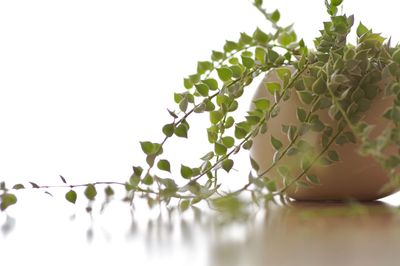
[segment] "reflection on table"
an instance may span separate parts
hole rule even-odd
[[[112,263],[119,265],[129,261],[138,262],[142,265],[209,265],[213,266],[284,265],[397,265],[400,258],[398,250],[400,243],[400,219],[398,208],[379,202],[362,204],[293,202],[288,205],[272,205],[245,218],[234,220],[228,220],[216,213],[205,212],[195,208],[188,211],[182,215],[177,212],[160,212],[156,210],[143,216],[139,209],[129,213],[126,206],[112,206],[102,214],[85,220],[84,213],[76,213],[73,222],[59,214],[56,219],[50,214],[46,217],[23,217],[24,209],[12,216],[0,215],[0,241],[2,259],[18,265],[24,262],[24,256],[17,256],[22,250],[26,254],[25,262],[44,265],[66,265],[88,263],[97,264]]]

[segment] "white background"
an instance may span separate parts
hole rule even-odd
[[[10,1],[0,0],[0,179],[12,183],[34,181],[40,183],[59,183],[58,175],[62,174],[72,183],[82,183],[95,180],[107,180],[124,181],[130,176],[132,164],[144,163],[138,140],[161,141],[161,126],[169,121],[166,108],[174,108],[172,93],[183,90],[182,77],[194,73],[197,60],[209,60],[210,50],[221,50],[226,39],[236,40],[242,31],[252,33],[257,26],[268,32],[269,26],[247,0],[137,0],[125,1],[81,0],[59,1],[28,0]],[[295,1],[291,0],[265,1],[268,6],[280,8],[283,25],[294,22],[297,33],[310,45],[322,26],[321,21],[327,18],[322,0]],[[394,41],[399,41],[397,2],[388,0],[374,1],[347,0],[344,7],[347,14],[355,13],[357,23],[361,19],[367,27],[371,27],[387,36],[392,35]],[[179,162],[189,163],[203,155],[206,132],[195,128],[189,133],[194,142],[175,142],[165,148],[173,149],[171,155]],[[248,105],[252,92],[248,91],[242,101],[243,106]],[[199,123],[205,122],[200,118],[195,118]]]

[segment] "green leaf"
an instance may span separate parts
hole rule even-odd
[[[179,107],[182,112],[186,112],[188,105],[188,99],[189,98],[185,97],[179,102]]]
[[[258,47],[255,50],[255,56],[256,60],[258,60],[261,64],[265,64],[266,58],[266,53],[265,49]]]
[[[196,105],[194,109],[192,110],[196,113],[201,113],[205,112],[206,108],[206,106],[204,102],[199,103],[201,104]]]
[[[257,28],[253,34],[254,41],[255,39],[256,41],[257,42],[263,44],[267,43],[270,39],[270,37],[268,35],[258,28]]]
[[[212,62],[206,61],[202,61],[198,62],[197,68],[197,72],[200,74],[204,74],[206,71],[211,70],[213,69],[213,65]]]
[[[264,99],[257,99],[252,102],[255,104],[256,108],[262,111],[267,111],[269,109],[270,105],[270,101],[266,99],[262,98]]]
[[[87,199],[92,200],[94,200],[97,194],[97,191],[94,185],[92,184],[88,184],[84,192],[85,195]]]
[[[235,121],[233,117],[230,116],[226,118],[224,127],[227,129],[233,126],[233,125]]]
[[[296,147],[292,147],[288,149],[286,154],[289,156],[292,156],[298,154],[299,151],[298,150]]]
[[[390,155],[384,160],[384,164],[383,165],[385,168],[386,169],[390,170],[396,168],[400,165],[400,159],[399,157],[394,155]]]
[[[400,48],[398,49],[393,53],[392,57],[394,61],[398,64],[400,64]]]
[[[305,89],[306,88],[310,90],[312,89],[312,87],[316,80],[316,78],[312,76],[303,76],[302,78]]]
[[[216,100],[217,105],[219,106],[223,106],[225,104],[229,104],[230,98],[226,95],[217,95]]]
[[[241,33],[240,36],[240,41],[245,44],[252,44],[253,40],[252,37],[251,37],[245,33]]]
[[[336,151],[332,150],[329,150],[327,154],[329,159],[333,161],[339,161],[339,156]]]
[[[190,201],[188,200],[182,200],[181,202],[180,200],[179,209],[182,213],[186,211],[190,206]]]
[[[226,53],[232,52],[233,50],[237,50],[238,48],[238,44],[232,41],[226,41],[226,42],[223,48]]]
[[[258,163],[250,156],[250,161],[252,168],[256,171],[258,171],[260,168]]]
[[[185,78],[184,81],[184,87],[187,89],[191,89],[193,87],[193,83],[192,82],[189,78]]]
[[[213,91],[218,89],[218,83],[215,79],[209,78],[211,79],[206,79],[202,81],[203,83],[207,85],[210,90],[214,90]]]
[[[133,167],[133,171],[135,175],[141,176],[141,175],[143,172],[143,168],[139,166],[135,167],[134,165]]]
[[[243,66],[239,65],[232,65],[234,66],[230,66],[229,68],[232,72],[232,77],[237,78],[241,77],[243,73],[245,70],[245,68]]]
[[[114,195],[114,190],[110,187],[112,186],[107,186],[105,189],[105,195],[108,197],[110,197]]]
[[[194,84],[198,83],[200,79],[200,75],[196,74],[191,75],[189,77],[190,81]]]
[[[155,149],[155,145],[151,142],[147,141],[142,141],[144,142],[140,142],[141,147],[143,152],[148,155],[154,153]]]
[[[296,41],[297,37],[295,33],[295,32],[291,31],[293,32],[283,32],[279,35],[278,40],[278,42],[284,46],[287,46],[293,42]]]
[[[170,164],[168,160],[162,159],[163,160],[159,160],[157,164],[157,167],[161,170],[169,172],[171,172],[170,168]]]
[[[317,176],[309,174],[307,174],[306,177],[307,181],[309,181],[311,183],[318,185],[320,184],[320,181],[317,177]]]
[[[280,91],[281,87],[282,86],[278,83],[274,82],[266,82],[265,85],[266,89],[268,90],[271,95],[274,95],[275,92]]]
[[[213,61],[219,61],[223,59],[224,57],[224,53],[217,51],[213,50],[212,53],[211,57]]]
[[[228,148],[230,148],[234,146],[235,141],[233,137],[227,136],[222,138],[222,143]]]
[[[210,151],[212,152],[209,152],[205,155],[202,157],[201,156],[201,160],[206,161],[207,161],[211,160],[214,156],[214,152]]]
[[[321,77],[316,80],[313,84],[312,87],[312,91],[316,93],[317,94],[322,94],[326,92],[327,90],[327,86],[325,80]]]
[[[17,203],[17,197],[13,194],[9,193],[5,193],[1,195],[0,196],[1,202],[0,206],[0,210],[3,211],[7,209],[8,207]]]
[[[257,125],[260,121],[260,117],[256,115],[249,115],[251,116],[246,116],[246,121],[251,125]]]
[[[272,21],[272,22],[276,23],[278,22],[280,18],[280,14],[279,10],[275,10],[271,15],[270,18]]]
[[[215,109],[215,105],[212,102],[212,101],[206,98],[203,100],[203,104],[204,103],[206,107],[205,111],[213,111]]]
[[[284,85],[285,83],[286,85],[289,80],[291,76],[291,72],[288,68],[284,67],[281,67],[276,69],[276,72],[280,80],[284,81]]]
[[[345,16],[332,16],[331,19],[332,19],[333,27],[331,28],[335,33],[342,34],[346,34],[346,33],[349,29],[348,21],[347,20]],[[336,6],[331,6],[333,7],[337,9]],[[333,10],[334,12],[334,9]]]
[[[244,149],[248,150],[252,147],[253,141],[251,140],[249,140],[245,142],[242,146]]]
[[[140,180],[140,175],[132,174],[130,178],[129,183],[131,186],[135,187],[140,183],[141,179]]]
[[[177,127],[176,127],[174,131],[175,135],[179,137],[186,138],[188,137],[188,127],[186,125],[182,124]]]
[[[254,5],[258,7],[261,7],[263,3],[263,0],[254,0]]]
[[[234,164],[234,161],[230,159],[225,159],[222,163],[222,167],[225,171],[229,173],[232,168]]]
[[[182,164],[181,167],[181,168],[180,172],[182,177],[186,179],[188,179],[192,177],[193,175],[193,170],[189,167],[186,166]]]
[[[360,37],[369,31],[364,25],[360,22],[357,28],[357,31],[356,32],[358,37]]]
[[[287,178],[290,177],[290,172],[288,166],[284,165],[279,165],[277,171],[279,175],[283,178]]]
[[[321,122],[322,121],[318,119],[320,118],[316,118],[311,121],[311,129],[316,132],[318,132],[322,131],[325,127],[325,125]]]
[[[75,203],[77,199],[77,193],[73,190],[69,190],[71,191],[68,191],[65,195],[66,200],[74,204],[75,204]]]
[[[280,55],[275,51],[273,49],[269,48],[268,51],[267,56],[268,54],[268,58],[271,62],[275,62],[278,59]]]
[[[209,87],[205,84],[203,84],[205,83],[195,84],[196,90],[201,96],[206,97],[208,96],[209,91]]]
[[[220,67],[222,68],[218,68],[217,71],[219,78],[223,81],[229,81],[233,75],[233,73],[231,69],[226,67]]]
[[[297,93],[299,97],[301,102],[308,105],[309,104],[312,102],[313,98],[312,94],[308,91],[297,91]]]
[[[143,178],[142,183],[146,185],[152,185],[154,182],[154,178],[149,174],[148,174]]]
[[[229,112],[233,112],[237,110],[238,106],[239,106],[237,101],[235,100],[233,101],[232,102],[229,106],[228,111]]]
[[[327,9],[328,14],[332,16],[334,16],[337,12],[337,7],[333,5],[330,5],[329,1],[327,0],[325,0],[325,5]]]
[[[391,106],[393,107],[388,107],[390,108],[386,110],[383,115],[384,117],[389,119],[396,123],[396,124],[400,122],[400,111],[398,107],[396,106]]]
[[[335,6],[339,6],[343,1],[344,0],[331,0],[331,5]]]
[[[216,124],[221,121],[223,117],[223,113],[219,110],[218,111],[214,111],[210,112],[210,120],[212,124]]]
[[[243,56],[241,56],[243,65],[247,68],[249,69],[253,67],[255,63],[253,59],[249,57]]]
[[[296,79],[293,84],[295,89],[298,91],[304,91],[305,89],[305,87],[302,79]]]
[[[227,146],[226,148],[223,144],[216,142],[214,145],[214,150],[217,155],[225,155],[227,151]]]
[[[277,150],[277,151],[281,149],[283,146],[282,142],[273,136],[271,134],[271,143],[275,150]]]
[[[245,138],[248,132],[247,130],[237,125],[235,127],[235,133],[234,133],[236,138],[238,139],[242,139]]]
[[[13,187],[13,189],[17,190],[22,189],[24,189],[25,188],[23,184],[15,184]]]
[[[228,62],[233,65],[238,65],[239,63],[239,61],[237,57],[231,57]]]
[[[266,186],[269,192],[275,192],[277,190],[277,186],[275,182],[276,181],[270,180],[269,179],[266,183]]]
[[[163,126],[162,131],[167,137],[171,137],[174,133],[174,131],[175,125],[173,124],[167,124]]]
[[[299,121],[301,122],[305,122],[307,117],[307,113],[306,112],[303,108],[299,107],[298,106],[296,114]]]
[[[215,128],[217,126],[213,126],[207,129],[208,141],[211,143],[215,143],[217,141],[218,137],[218,128],[216,131]]]

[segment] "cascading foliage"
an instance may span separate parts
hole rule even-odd
[[[357,28],[357,44],[348,44],[347,39],[354,22],[354,16],[338,15],[338,8],[343,0],[324,1],[331,21],[324,22],[320,36],[315,39],[313,49],[307,47],[302,39],[298,40],[292,26],[283,27],[279,25],[280,15],[279,10],[269,13],[262,6],[262,0],[255,0],[254,5],[272,25],[273,32],[267,34],[258,28],[251,34],[241,33],[238,41],[227,41],[221,51],[212,51],[210,60],[197,62],[197,72],[184,79],[184,90],[173,94],[177,106],[174,111],[168,111],[172,120],[161,128],[163,136],[160,142],[142,141],[140,145],[147,162],[147,166],[133,166],[133,175],[124,183],[110,181],[73,185],[60,176],[66,190],[65,199],[74,204],[78,197],[75,187],[85,187],[84,194],[90,203],[95,200],[99,187],[103,187],[107,203],[114,194],[113,186],[125,186],[126,196],[123,200],[132,203],[135,195],[146,198],[150,207],[157,203],[175,204],[170,200],[177,199],[179,210],[183,211],[204,200],[214,208],[235,213],[241,211],[248,201],[242,194],[250,194],[253,202],[260,206],[274,200],[278,195],[284,201],[286,191],[292,187],[312,186],[319,183],[318,177],[310,171],[314,165],[330,165],[340,159],[332,144],[360,143],[360,154],[373,156],[387,171],[392,181],[391,186],[400,185],[400,177],[397,170],[400,164],[400,153],[389,153],[385,151],[400,144],[400,48],[360,23]],[[282,129],[290,142],[285,146],[277,136],[271,136],[271,145],[276,151],[270,166],[260,174],[258,163],[250,157],[252,167],[247,184],[235,191],[222,191],[218,177],[220,171],[229,172],[235,166],[234,155],[241,151],[251,149],[253,137],[267,132],[269,123],[278,115],[281,104],[291,97],[298,97],[303,104],[296,109],[297,125],[282,124]],[[189,117],[197,115],[209,115],[210,125],[205,130],[212,149],[201,158],[201,165],[193,166],[181,165],[179,173],[172,173],[175,179],[162,177],[164,172],[171,172],[171,163],[163,154],[164,144],[171,138],[188,138],[190,134]],[[255,108],[240,120],[233,118],[242,94],[255,78],[271,70],[275,70],[281,82],[265,83],[272,100],[262,98],[253,101]],[[382,114],[382,118],[391,121],[378,137],[369,136],[373,126],[363,121],[363,113],[369,109],[378,95],[393,98],[393,104]],[[29,188],[19,183],[9,188],[3,181],[0,185],[0,207],[2,211],[17,202],[16,190]],[[321,149],[316,152],[303,137],[308,130],[319,133]],[[303,159],[296,165],[284,165],[282,158],[300,153]],[[328,113],[335,126],[323,124],[319,116],[321,110]],[[30,188],[51,190],[52,186],[45,186],[30,182]],[[177,179],[185,179],[185,185],[179,185]],[[271,176],[272,169],[276,170],[277,176]],[[384,80],[385,87],[383,92],[380,85]],[[287,66],[293,66],[295,71],[288,70]]]

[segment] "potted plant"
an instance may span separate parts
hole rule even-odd
[[[74,204],[78,196],[75,188],[83,185],[86,198],[92,203],[102,185],[107,199],[114,194],[113,186],[123,186],[126,191],[125,201],[133,203],[135,194],[146,198],[150,206],[162,202],[169,203],[175,201],[182,212],[194,205],[204,201],[215,208],[232,212],[240,212],[249,198],[241,196],[249,193],[253,202],[260,205],[275,200],[277,195],[284,201],[287,197],[302,200],[372,200],[395,192],[400,181],[397,169],[400,164],[398,148],[400,137],[399,131],[400,111],[399,106],[400,46],[392,46],[390,42],[360,23],[357,27],[357,44],[351,44],[346,41],[355,17],[337,13],[342,0],[324,1],[331,20],[323,23],[323,28],[316,39],[314,48],[307,47],[303,40],[299,39],[291,26],[284,27],[279,25],[280,11],[267,12],[263,7],[262,0],[255,0],[254,5],[273,26],[273,32],[267,33],[258,28],[251,34],[241,33],[239,41],[227,41],[221,51],[212,51],[210,60],[198,62],[197,72],[184,79],[184,90],[174,94],[174,99],[177,104],[176,110],[168,110],[172,121],[162,126],[163,137],[160,142],[148,141],[139,142],[146,159],[147,166],[133,166],[133,175],[124,183],[111,181],[86,184],[70,184],[62,177],[63,186],[67,189],[65,198]],[[180,173],[173,178],[163,177],[162,173],[171,171],[171,162],[163,156],[164,145],[171,137],[188,138],[190,129],[188,117],[197,113],[205,113],[210,118],[210,126],[206,128],[207,138],[211,145],[211,151],[201,157],[202,163],[196,166],[180,165]],[[229,173],[234,166],[234,155],[244,150],[251,150],[251,171],[246,185],[234,191],[221,191],[218,175],[221,171]],[[255,78],[267,74],[255,95],[251,107],[246,116],[240,119],[234,116],[243,92]],[[3,182],[0,187],[1,209],[5,209],[17,201],[14,190],[27,188],[22,183],[9,187]],[[38,189],[51,188],[30,182],[31,186]]]

